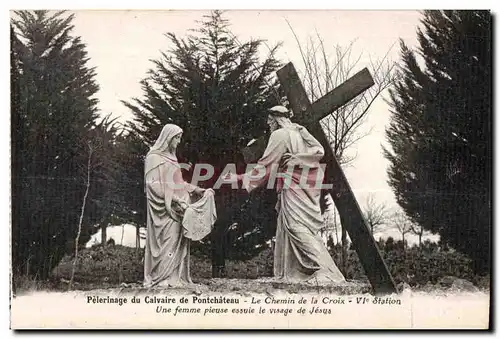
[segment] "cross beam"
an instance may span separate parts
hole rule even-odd
[[[287,71],[287,67],[291,67],[296,74],[292,64],[290,63],[277,72],[281,72],[280,82],[289,84],[287,93],[290,104],[293,108],[295,115],[293,119],[299,124],[303,124],[309,128],[309,121],[319,121],[341,107],[374,84],[373,80],[367,68],[365,68],[315,102],[311,105],[304,89],[298,77],[293,77],[291,73]],[[267,145],[267,141],[265,137],[261,136],[250,146],[246,147],[242,150],[246,163],[251,163],[257,161],[263,153]],[[300,114],[300,111],[307,112],[311,114],[307,116]],[[301,109],[296,111],[297,106]]]
[[[346,228],[362,265],[375,293],[393,293],[397,291],[394,281],[379,251],[349,184],[336,158],[320,124],[320,119],[333,112],[369,88],[374,84],[372,77],[366,68],[312,104],[309,100],[298,75],[292,63],[288,63],[276,73],[294,112],[294,120],[303,125],[315,136],[325,149],[325,155],[322,161],[327,164],[324,182],[332,184],[331,194],[338,210],[342,225]],[[254,144],[243,151],[247,162],[256,161],[263,152],[262,146],[266,146],[260,137]]]

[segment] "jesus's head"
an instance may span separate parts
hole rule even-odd
[[[267,123],[269,126],[271,132],[272,132],[285,125],[291,123],[290,119],[294,114],[284,106],[274,106],[268,110],[269,115],[268,116]]]

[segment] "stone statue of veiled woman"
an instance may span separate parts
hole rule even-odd
[[[147,231],[144,266],[144,287],[161,286],[181,286],[187,284],[192,284],[189,267],[190,249],[190,239],[184,236],[182,224],[184,211],[188,208],[191,194],[203,195],[205,190],[184,181],[182,176],[181,169],[176,156],[176,149],[181,139],[183,130],[179,126],[172,124],[166,124],[163,129],[158,139],[148,153],[145,160],[145,192],[147,199]]]

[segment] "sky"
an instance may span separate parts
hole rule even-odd
[[[198,27],[197,21],[210,12],[200,10],[78,10],[69,12],[75,15],[73,33],[81,37],[87,48],[89,59],[89,66],[96,67],[96,79],[100,87],[98,95],[100,111],[104,115],[110,113],[123,122],[132,118],[131,112],[121,103],[143,95],[139,82],[145,77],[147,72],[153,66],[151,59],[159,59],[161,51],[167,51],[171,46],[164,33],[170,32],[184,38],[189,29]],[[369,65],[370,61],[382,58],[388,53],[388,60],[399,61],[399,39],[403,39],[408,46],[417,47],[416,31],[422,14],[417,11],[393,11],[375,10],[371,11],[343,10],[264,10],[231,10],[225,12],[224,17],[229,20],[231,32],[241,41],[247,41],[252,38],[264,39],[270,47],[281,41],[282,45],[276,56],[284,62],[293,62],[300,74],[303,65],[297,42],[288,24],[292,26],[300,42],[304,45],[310,37],[320,35],[328,53],[333,55],[336,44],[346,48],[353,40],[352,59],[360,58],[352,74]],[[378,203],[388,204],[388,208],[398,208],[391,190],[387,183],[387,172],[388,163],[382,155],[382,145],[387,145],[385,138],[385,129],[390,121],[389,108],[383,98],[388,96],[386,91],[372,106],[361,132],[371,130],[370,134],[359,141],[350,152],[357,154],[357,159],[344,170],[359,205],[364,208],[368,194],[373,194]],[[397,231],[393,235],[398,238]]]

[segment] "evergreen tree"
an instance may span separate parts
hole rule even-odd
[[[124,129],[120,127],[118,123],[108,115],[94,126],[85,137],[88,139],[88,147],[86,151],[81,153],[85,158],[89,156],[90,151],[92,154],[90,164],[91,182],[88,203],[85,215],[85,235],[88,236],[81,239],[84,244],[87,240],[89,235],[100,228],[102,231],[102,244],[105,245],[107,240],[106,235],[106,227],[110,224],[126,221],[122,219],[132,213],[126,210],[124,202],[127,197],[126,181],[127,182],[126,172],[123,168],[125,159],[127,159],[127,150],[121,147],[124,139]]]
[[[389,183],[394,190],[398,202],[410,217],[425,229],[440,235],[443,242],[467,254],[475,260],[477,273],[488,269],[490,256],[492,147],[491,120],[491,15],[488,11],[424,11],[422,21],[424,29],[418,31],[419,53],[425,64],[424,69],[418,64],[416,54],[401,41],[402,66],[400,79],[389,93],[393,117],[386,134],[392,150],[385,150],[385,155],[391,164],[389,171]]]
[[[154,143],[164,125],[168,123],[175,123],[184,129],[183,140],[179,149],[180,161],[209,164],[215,167],[215,174],[213,178],[199,184],[203,187],[212,187],[227,163],[235,163],[240,173],[246,166],[240,150],[252,139],[266,129],[267,108],[278,103],[280,98],[275,73],[281,64],[273,57],[278,46],[270,50],[264,61],[260,61],[259,54],[263,49],[263,41],[255,40],[241,43],[230,32],[228,23],[219,11],[215,11],[204,20],[193,34],[181,39],[173,34],[166,34],[173,46],[168,53],[162,53],[162,59],[154,61],[155,68],[150,70],[148,78],[143,81],[144,99],[134,99],[133,103],[124,102],[134,112],[134,122],[129,126],[136,140],[140,140],[149,147]],[[260,227],[267,228],[273,225],[259,221],[247,214],[243,216],[238,208],[245,200],[246,196],[231,189],[230,185],[225,184],[216,193],[216,202],[219,209],[219,222],[214,237],[222,237],[231,223],[240,221],[240,224],[236,231],[242,235],[230,238],[235,240],[230,246],[245,246],[247,239],[243,234],[252,235],[259,233],[250,231]],[[270,207],[261,211],[259,218],[267,215],[266,221],[273,216],[274,210]],[[265,190],[253,200],[257,202],[264,197],[271,200],[275,197]],[[143,170],[143,159],[136,164]],[[255,247],[253,239],[248,246]],[[263,243],[266,239],[259,239],[258,243]],[[185,179],[189,180],[189,172]]]
[[[12,177],[13,187],[12,248],[13,268],[15,273],[32,275],[45,279],[64,254],[66,241],[74,237],[85,188],[81,166],[81,150],[86,146],[88,133],[97,116],[96,105],[97,101],[93,96],[99,88],[94,80],[94,70],[87,66],[88,59],[84,44],[79,37],[71,37],[73,16],[63,16],[64,12],[58,12],[52,15],[47,11],[16,11],[11,20],[11,65],[13,86],[11,96],[13,102],[11,114],[12,128]]]
[[[118,184],[120,187],[120,195],[123,196],[122,200],[123,204],[116,214],[117,219],[123,222],[130,222],[139,225],[144,225],[146,218],[146,202],[144,190],[144,164],[145,156],[149,149],[140,136],[134,133],[129,133],[118,136],[116,144],[116,149],[119,159],[117,159],[121,173]]]

